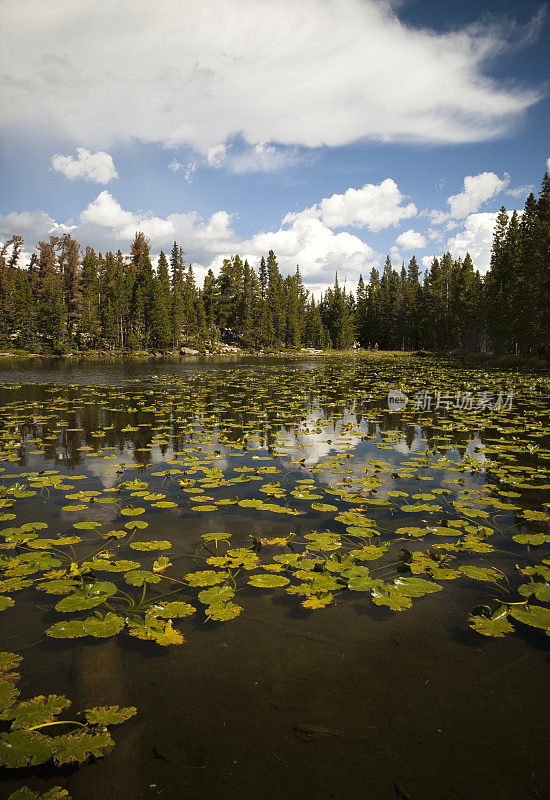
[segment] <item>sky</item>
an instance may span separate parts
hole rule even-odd
[[[488,268],[495,217],[500,207],[521,210],[530,191],[538,193],[544,172],[550,168],[550,9],[544,3],[503,0],[237,0],[49,0],[0,0],[0,242],[15,234],[24,236],[26,259],[39,240],[68,232],[84,247],[127,251],[137,229],[147,234],[153,256],[179,242],[200,281],[210,267],[216,273],[224,259],[237,253],[254,265],[272,248],[284,275],[299,267],[306,285],[316,295],[338,278],[351,289],[389,256],[397,270],[415,254],[422,269],[448,249],[456,258],[469,252],[480,273]]]

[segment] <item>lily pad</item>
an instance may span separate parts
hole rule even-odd
[[[19,730],[12,732],[0,734],[0,765],[12,768],[17,768],[40,765],[48,761],[53,757],[57,750],[55,742],[52,738],[35,731]]]
[[[534,605],[527,605],[523,606],[512,606],[509,611],[510,615],[515,619],[527,625],[545,630],[550,636],[550,608]]]
[[[117,587],[113,583],[106,581],[85,584],[79,589],[57,603],[55,607],[57,611],[66,612],[70,612],[88,609],[100,605],[117,592]]]
[[[84,712],[85,717],[89,724],[94,725],[99,725],[104,726],[122,723],[136,714],[138,710],[134,707],[127,707],[119,708],[119,706],[111,706],[109,707],[95,707]]]
[[[513,632],[513,627],[508,620],[508,608],[502,604],[496,611],[492,612],[489,606],[484,606],[478,607],[471,612],[469,619],[469,624],[475,631],[485,636],[496,638],[502,637],[509,633]]]
[[[104,756],[109,752],[114,745],[114,743],[109,733],[105,730],[97,733],[82,732],[78,731],[62,736],[55,737],[51,739],[55,749],[54,761],[59,766],[72,763],[84,763],[92,757],[97,758]]]
[[[272,588],[285,586],[289,584],[290,580],[286,576],[265,573],[252,576],[248,581],[249,584],[258,588]]]

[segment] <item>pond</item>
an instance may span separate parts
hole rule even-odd
[[[27,785],[30,799],[59,785],[76,800],[116,798],[336,798],[438,800],[548,798],[547,751],[548,635],[550,628],[550,378],[546,375],[472,369],[431,358],[366,355],[116,362],[4,362],[0,368],[0,649],[14,656],[0,656],[2,798]]]

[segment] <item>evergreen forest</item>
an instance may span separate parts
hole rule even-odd
[[[298,266],[295,273],[282,277],[274,251],[269,251],[256,270],[238,255],[225,259],[217,277],[210,269],[200,287],[195,280],[192,265],[186,263],[184,248],[175,241],[167,255],[162,250],[155,270],[145,234],[137,231],[127,257],[121,251],[100,253],[88,246],[84,248],[68,233],[39,242],[27,265],[21,263],[24,240],[15,232],[0,249],[0,345],[3,349],[55,354],[94,350],[125,351],[148,350],[167,352],[186,346],[202,350],[215,348],[220,341],[230,341],[250,350],[313,348],[343,350],[354,346],[390,350],[456,351],[548,356],[550,349],[550,176],[546,172],[538,200],[531,192],[521,214],[501,208],[495,225],[490,268],[482,277],[469,255],[456,259],[448,251],[434,260],[422,276],[415,256],[397,270],[388,256],[381,273],[373,268],[366,280],[361,275],[355,293],[339,283],[337,274],[333,285],[317,300],[306,290]]]

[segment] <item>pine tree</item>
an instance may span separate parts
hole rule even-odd
[[[286,335],[286,324],[283,291],[283,280],[278,268],[278,264],[273,250],[270,250],[266,262],[268,278],[266,301],[269,307],[268,312],[271,324],[271,330],[272,340],[269,344],[277,344],[278,347],[284,343]]]
[[[536,312],[540,319],[540,327],[542,334],[540,344],[541,349],[546,356],[550,356],[550,174],[546,172],[543,179],[540,196],[537,204],[539,255],[539,268],[536,277],[538,299]]]
[[[491,344],[495,351],[503,353],[506,349],[506,343],[508,336],[508,321],[506,311],[506,287],[507,275],[506,252],[506,239],[509,222],[509,218],[505,208],[502,206],[497,217],[493,237],[490,269],[486,277],[486,323]]]
[[[198,330],[196,311],[197,311],[196,305],[197,293],[192,265],[190,264],[184,279],[182,301],[183,306],[184,328],[184,334],[186,341],[191,341],[197,336]]]
[[[288,275],[284,281],[284,291],[286,315],[286,321],[285,344],[287,348],[295,349],[299,347],[301,339],[301,321],[299,289],[298,282],[295,276]]]
[[[99,260],[94,250],[90,247],[86,247],[85,253],[82,263],[82,270],[80,286],[81,298],[79,337],[81,346],[88,347],[97,345],[100,339],[101,332],[100,317],[99,286]]]
[[[35,348],[37,341],[37,310],[28,271],[16,268],[13,275],[11,302],[11,321],[17,346],[21,348],[31,350]]]
[[[406,307],[405,311],[406,317],[406,338],[407,348],[417,350],[420,346],[421,334],[422,296],[422,289],[419,277],[419,267],[415,256],[413,255],[409,262],[407,270],[407,274],[405,296]]]
[[[71,339],[76,339],[80,319],[82,295],[80,286],[81,282],[79,244],[67,233],[61,238],[58,259],[63,287],[64,299],[67,310],[67,317],[66,324],[68,333]]]
[[[185,316],[183,296],[184,292],[184,252],[182,248],[178,246],[177,242],[174,242],[170,257],[171,281],[171,310],[172,332],[172,343],[177,346],[181,343],[182,334],[185,326]]]
[[[216,342],[219,338],[219,330],[217,324],[217,319],[216,310],[218,306],[218,286],[213,272],[210,268],[205,277],[203,287],[203,293],[202,293],[208,331],[208,338],[210,342]]]

